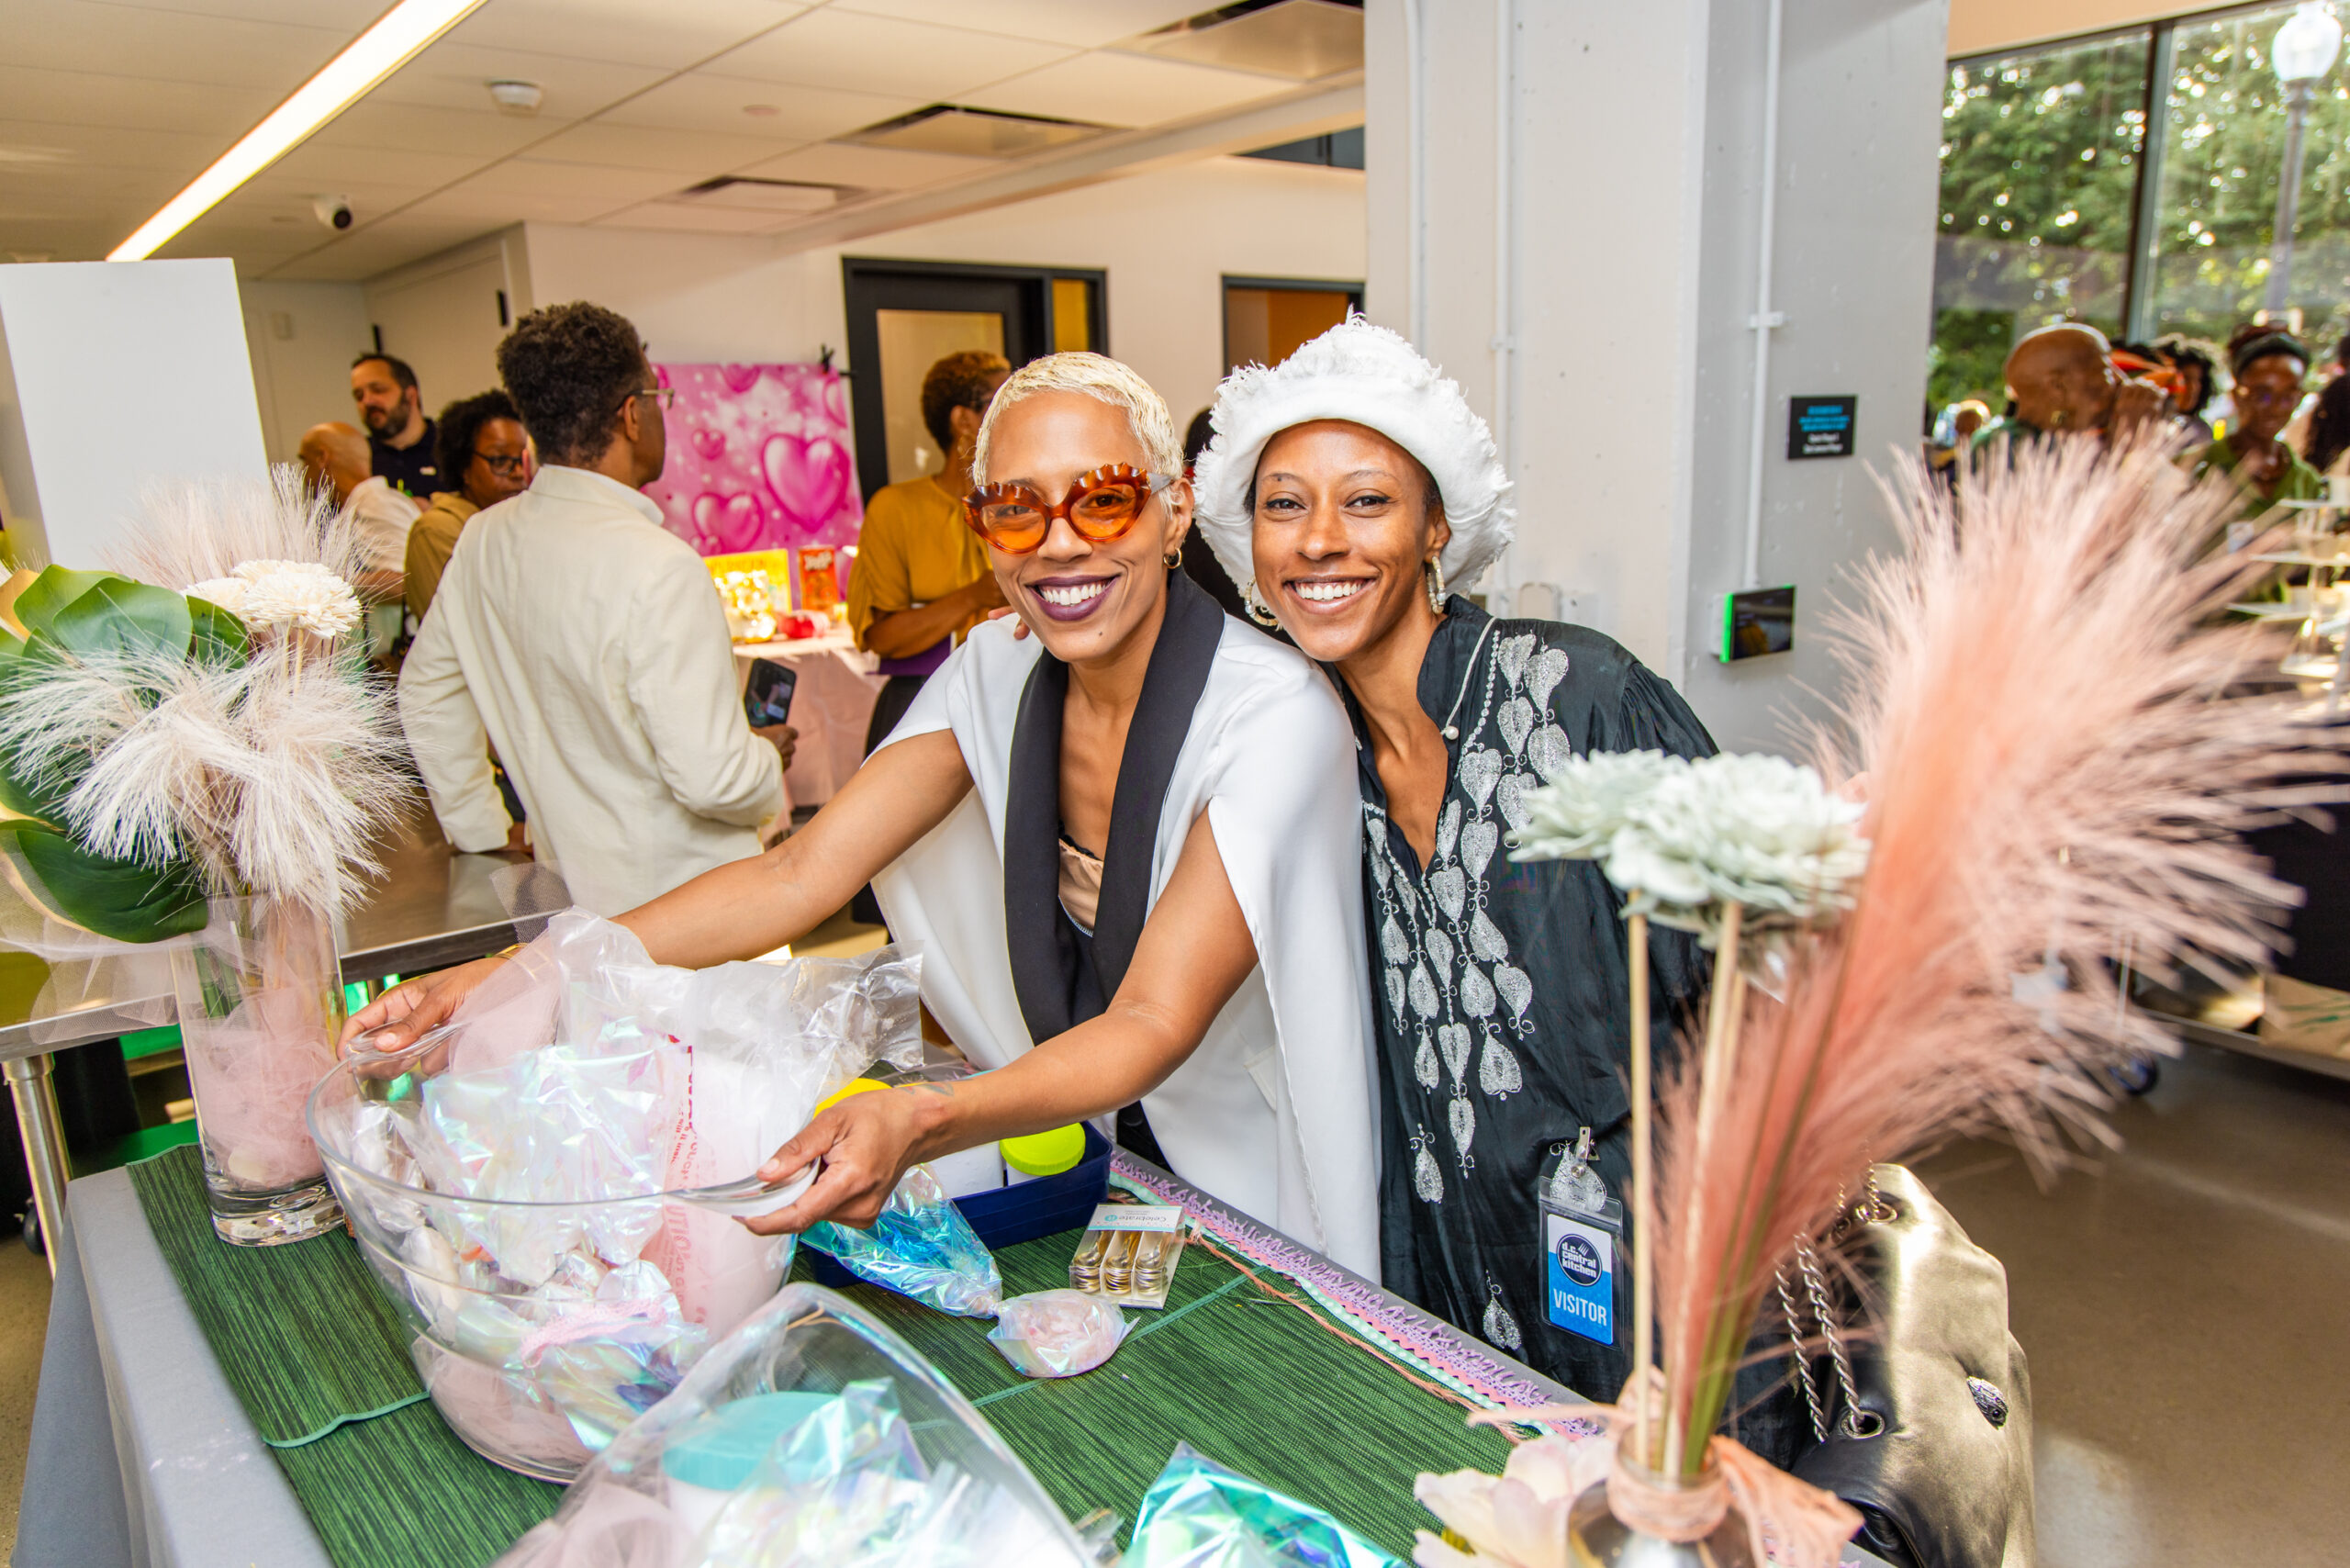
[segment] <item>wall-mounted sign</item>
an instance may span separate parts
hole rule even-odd
[[[1792,396],[1786,455],[1790,460],[1850,456],[1855,454],[1856,396]]]

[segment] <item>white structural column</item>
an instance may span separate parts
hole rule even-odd
[[[1682,689],[1725,745],[1775,748],[1782,734],[1771,712],[1836,681],[1817,629],[1845,566],[1896,542],[1872,476],[1917,446],[1923,400],[1947,0],[1807,0],[1784,7],[1770,294],[1784,323],[1771,330],[1767,373],[1758,378],[1756,316],[1771,16],[1768,0],[1661,0],[1639,7],[1580,0],[1371,0],[1367,11],[1368,314],[1407,332],[1417,303],[1422,345],[1501,428],[1518,488],[1520,543],[1485,585],[1521,613],[1576,620],[1612,634]],[[1762,431],[1759,579],[1797,586],[1796,651],[1730,666],[1718,663],[1720,596],[1744,585],[1755,430]],[[1785,451],[1789,395],[1858,397],[1857,457],[1789,462]],[[1415,67],[1421,98],[1416,148],[1410,107]]]

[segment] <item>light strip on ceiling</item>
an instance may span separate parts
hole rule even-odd
[[[192,222],[301,142],[479,6],[486,0],[401,0],[107,255],[110,262],[146,259]]]

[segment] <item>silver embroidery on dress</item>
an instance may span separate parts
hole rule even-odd
[[[1464,726],[1454,777],[1458,786],[1440,808],[1432,860],[1416,873],[1393,853],[1384,811],[1366,805],[1366,838],[1380,909],[1380,948],[1391,1015],[1400,1036],[1417,1039],[1413,1077],[1434,1101],[1439,1096],[1455,1160],[1463,1172],[1472,1168],[1478,1117],[1472,1095],[1501,1100],[1524,1090],[1523,1070],[1515,1050],[1531,1036],[1532,979],[1511,960],[1507,939],[1487,912],[1492,871],[1504,832],[1526,825],[1525,794],[1556,773],[1572,752],[1566,734],[1549,711],[1549,700],[1569,670],[1568,655],[1524,633],[1500,639],[1484,674],[1474,722]],[[1427,1126],[1415,1116],[1414,1188],[1423,1202],[1441,1203],[1444,1184]],[[1521,1349],[1520,1333],[1495,1292],[1484,1317],[1485,1338],[1506,1350]]]
[[[1522,1338],[1515,1318],[1501,1302],[1499,1287],[1489,1275],[1487,1281],[1489,1291],[1489,1300],[1483,1317],[1483,1333],[1489,1343],[1512,1351],[1523,1350]]]

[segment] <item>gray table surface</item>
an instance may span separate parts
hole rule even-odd
[[[330,1568],[330,1560],[285,1479],[224,1377],[161,1253],[126,1172],[114,1170],[71,1183],[68,1199],[73,1220],[61,1245],[12,1565],[24,1568]]]

